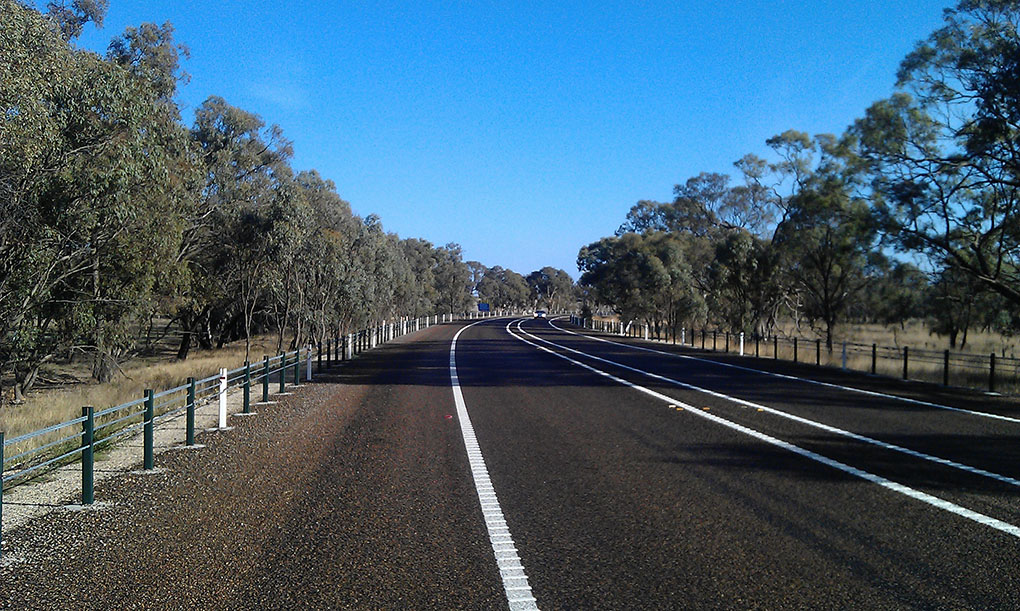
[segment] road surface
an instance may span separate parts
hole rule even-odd
[[[4,538],[7,558],[0,569],[0,602],[7,608],[395,608],[420,609],[915,608],[1020,608],[1020,410],[1013,401],[786,363],[724,355],[601,335],[588,338],[562,320],[499,320],[437,326],[393,341],[317,378],[225,432],[206,433],[201,452],[168,452],[157,459],[158,474],[119,477],[97,489],[98,509],[57,511]]]

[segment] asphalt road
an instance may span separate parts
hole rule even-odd
[[[9,559],[0,569],[0,603],[6,608],[315,608],[464,609],[869,608],[1020,608],[1020,411],[1013,401],[865,376],[601,336],[602,341],[574,334],[562,320],[502,320],[437,326],[377,348],[305,386],[225,433],[207,433],[200,452],[172,452],[157,458],[158,475],[118,477],[96,491],[104,506],[88,511],[58,511],[5,538]],[[460,390],[478,450],[468,452],[451,382],[450,344],[458,332],[455,363]]]

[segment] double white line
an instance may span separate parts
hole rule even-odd
[[[827,457],[710,413],[703,411],[663,394],[615,376],[539,344],[538,342],[597,361],[682,387],[703,392],[741,404],[751,406],[835,433],[882,447],[993,479],[1016,486],[1020,486],[1018,480],[897,446],[802,418],[746,401],[697,387],[613,361],[582,352],[538,337],[524,330],[519,320],[506,325],[506,330],[512,336],[538,349],[563,359],[582,368],[670,404],[686,408],[689,413],[724,426],[802,456],[946,511],[990,527],[1007,534],[1020,538],[1020,527],[980,513]],[[514,324],[519,335],[515,334],[510,327]],[[522,336],[526,336],[536,341],[531,341]]]

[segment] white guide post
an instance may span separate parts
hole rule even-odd
[[[219,401],[219,428],[223,429],[227,428],[227,383],[228,377],[226,368],[220,368],[219,385],[219,393],[218,397]]]
[[[740,356],[744,356],[744,338],[745,340],[744,332],[740,332],[739,337],[739,354]]]

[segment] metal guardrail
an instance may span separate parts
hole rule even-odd
[[[156,424],[186,414],[185,446],[195,446],[195,410],[218,399],[220,403],[220,427],[226,427],[226,394],[231,387],[243,389],[243,413],[250,413],[252,385],[261,386],[261,402],[268,402],[271,384],[278,383],[278,392],[285,392],[288,377],[297,386],[304,371],[306,381],[312,381],[313,359],[321,372],[391,339],[458,318],[475,318],[470,314],[457,317],[451,314],[402,319],[335,337],[297,350],[263,358],[261,362],[249,363],[232,370],[223,369],[218,373],[201,379],[189,378],[186,384],[157,392],[147,389],[142,398],[97,411],[91,406],[82,407],[82,416],[10,438],[0,431],[0,524],[2,524],[4,491],[30,481],[58,467],[81,460],[82,505],[94,504],[94,459],[96,448],[109,445],[141,428],[143,432],[143,470],[154,469],[154,432]],[[27,444],[41,437],[46,439],[41,443]],[[2,551],[2,529],[0,529],[0,551]]]
[[[757,334],[731,333],[716,329],[685,327],[653,337],[647,325],[642,325],[572,316],[570,321],[575,325],[610,334],[648,339],[656,339],[710,351],[737,352],[741,355],[751,355],[751,343],[754,357],[790,360],[820,366],[832,364],[838,353],[839,367],[849,370],[848,361],[863,360],[871,366],[861,370],[876,375],[893,373],[905,380],[921,380],[939,382],[944,386],[952,386],[996,392],[1007,386],[1015,392],[1020,389],[1020,359],[990,354],[986,355],[946,350],[936,350],[857,343],[844,341],[835,344],[832,351],[824,347],[822,340],[796,337],[762,336]],[[924,373],[918,375],[918,364]]]

